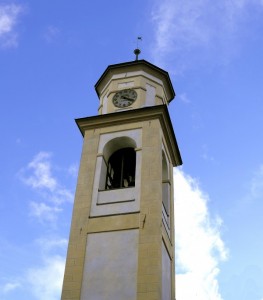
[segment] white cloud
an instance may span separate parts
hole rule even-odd
[[[52,154],[48,152],[39,152],[27,166],[27,167],[20,170],[19,175],[20,179],[27,185],[31,187],[32,189],[43,192],[48,193],[48,197],[49,201],[58,204],[65,202],[72,202],[73,198],[71,191],[70,191],[59,184],[58,181],[52,173],[52,167],[51,160]]]
[[[213,219],[209,213],[207,204],[208,200],[208,196],[202,192],[196,180],[186,175],[180,170],[174,170],[175,196],[175,223],[176,245],[176,264],[177,270],[176,281],[177,289],[176,287],[177,299],[185,300],[192,299],[205,300],[210,299],[217,300],[221,300],[217,276],[220,270],[219,263],[227,258],[227,251],[220,234],[220,226],[222,222],[218,217]]]
[[[39,193],[41,200],[39,201],[30,201],[30,215],[36,217],[40,222],[44,223],[48,222],[53,223],[57,220],[57,214],[63,210],[62,205],[65,203],[73,203],[73,194],[70,190],[65,188],[60,184],[57,179],[53,174],[53,167],[51,163],[51,153],[45,152],[39,152],[27,166],[27,167],[20,170],[19,175],[20,179],[27,185]]]
[[[73,200],[73,196],[72,192],[65,188],[60,187],[54,191],[56,192],[54,193],[53,193],[50,199],[52,200],[52,202],[58,205],[63,203],[66,202],[72,202]]]
[[[71,175],[71,176],[76,178],[78,174],[78,171],[79,167],[77,163],[70,165],[67,171],[68,171],[69,175]]]
[[[35,217],[42,223],[48,222],[53,223],[57,220],[57,214],[62,211],[62,209],[58,207],[54,206],[49,206],[46,204],[42,202],[32,202],[34,201],[30,202],[30,215]]]
[[[33,293],[37,300],[55,300],[60,299],[65,265],[65,259],[64,255],[58,254],[62,251],[64,254],[66,251],[68,240],[61,238],[41,238],[36,241],[39,246],[41,250],[42,256],[42,265],[29,269],[26,274],[25,279],[25,284],[29,290]]]
[[[42,264],[38,266],[30,268],[26,273],[25,280],[25,284],[29,289],[30,292],[39,300],[56,300],[60,298],[65,266],[65,255],[68,242],[66,239],[60,238],[41,238],[36,241],[41,251],[42,260]]]
[[[16,291],[17,289],[21,290],[22,295],[33,294],[33,299],[40,300],[55,300],[60,299],[65,265],[65,257],[68,240],[59,237],[55,238],[50,236],[49,237],[41,238],[35,241],[39,249],[38,260],[38,265],[29,267],[21,274],[16,274],[16,279],[1,278],[0,291],[0,299],[7,299],[9,293],[13,293],[17,295],[21,291]]]
[[[46,257],[42,266],[30,269],[27,274],[26,278],[26,282],[29,284],[31,292],[33,293],[37,300],[56,300],[60,298],[62,286],[63,277],[64,273],[65,261],[64,257],[58,256],[54,256],[47,258]]]
[[[9,282],[5,284],[1,287],[1,289],[2,293],[5,294],[6,294],[16,289],[21,287],[21,284],[18,282]]]
[[[3,47],[13,47],[17,46],[17,34],[15,30],[15,27],[17,23],[19,17],[23,10],[21,6],[13,4],[0,4],[0,46]]]
[[[55,300],[59,299],[61,293],[62,283],[64,272],[64,258],[58,257],[54,257],[48,260],[43,268],[35,269],[30,269],[28,276],[29,283],[31,283],[32,291],[38,300],[44,300],[48,299],[51,300]]]
[[[41,238],[36,241],[44,255],[51,252],[52,250],[58,251],[59,249],[64,251],[67,247],[68,243],[68,240],[66,239],[61,238],[57,239],[43,238]]]
[[[187,104],[191,103],[191,102],[186,93],[182,93],[178,95],[179,100],[184,103]]]
[[[213,62],[217,64],[227,63],[232,56],[238,51],[238,42],[240,38],[244,36],[244,31],[249,30],[249,26],[241,26],[245,21],[256,17],[248,14],[248,7],[258,7],[262,10],[262,3],[258,0],[237,0],[231,1],[225,0],[213,2],[213,6],[209,0],[165,0],[157,2],[152,11],[152,19],[155,35],[152,54],[154,60],[156,64],[164,67],[173,65],[174,70],[170,71],[179,73],[201,62]]]
[[[28,165],[28,169],[33,171],[33,174],[26,178],[24,178],[24,182],[33,188],[41,189],[42,187],[51,191],[54,191],[57,186],[57,182],[55,178],[51,175],[51,165],[50,160],[51,154],[46,152],[39,152],[34,158]]]

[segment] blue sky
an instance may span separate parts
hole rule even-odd
[[[0,57],[1,141],[0,176],[1,180],[0,203],[0,299],[53,300],[60,299],[61,287],[78,168],[82,144],[82,138],[73,119],[97,114],[98,100],[94,88],[95,83],[108,65],[133,60],[137,36],[142,36],[140,57],[169,71],[177,96],[169,108],[184,164],[181,168],[174,171],[175,189],[177,255],[177,300],[234,300],[238,299],[263,300],[263,217],[263,143],[262,139],[263,85],[263,0],[232,0],[210,1],[206,0],[84,1],[61,0],[47,1],[0,1]]]

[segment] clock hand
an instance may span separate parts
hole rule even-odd
[[[132,101],[134,99],[124,96],[122,96],[123,99],[130,100]]]

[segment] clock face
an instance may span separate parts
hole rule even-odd
[[[114,95],[112,100],[114,105],[117,107],[122,108],[128,107],[129,106],[133,104],[137,98],[137,94],[135,90],[131,89],[126,89],[118,92]]]

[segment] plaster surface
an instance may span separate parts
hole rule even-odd
[[[106,232],[89,234],[87,238],[86,254],[84,266],[84,270],[81,296],[81,300],[135,300],[137,293],[137,280],[138,242],[139,232],[136,228],[135,230],[127,230],[111,232]]]
[[[151,106],[155,105],[156,88],[155,87],[151,85],[146,83],[146,95],[145,106]]]
[[[169,256],[166,248],[164,244],[164,242],[162,242],[162,300],[170,300],[171,298],[171,260]]]

